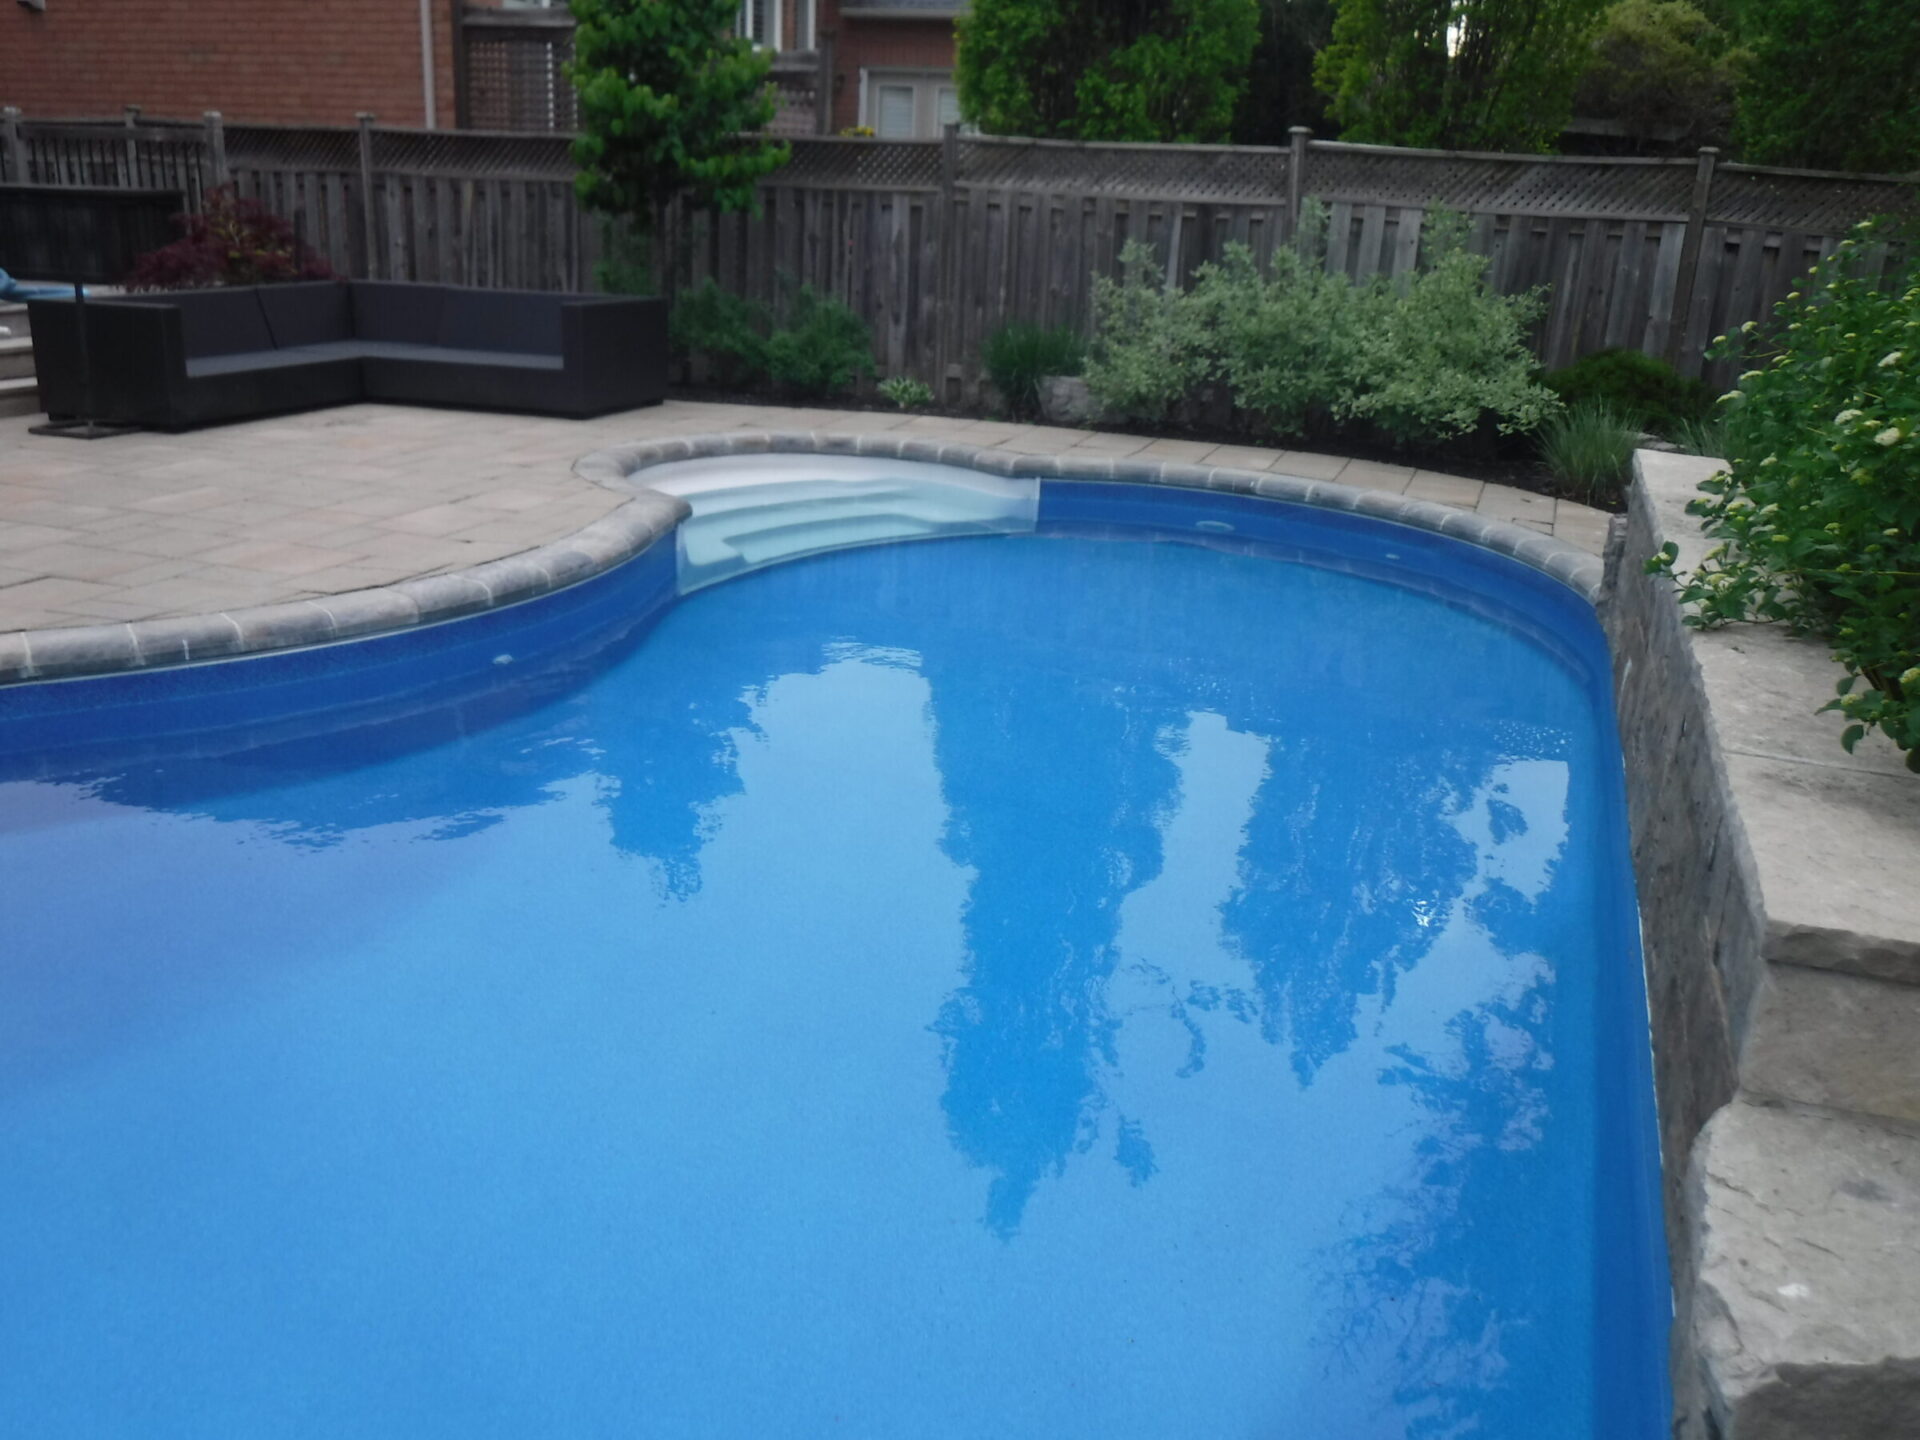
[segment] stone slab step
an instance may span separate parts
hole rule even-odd
[[[1776,963],[1771,965],[1740,1060],[1742,1087],[1755,1096],[1853,1112],[1920,1128],[1920,986],[1831,970]]]
[[[0,379],[0,418],[42,413],[36,380],[31,375],[23,378]]]
[[[1700,1374],[1678,1376],[1684,1389],[1699,1382],[1715,1434],[1723,1440],[1888,1440],[1920,1434],[1920,1194],[1920,1133],[1798,1107],[1773,1107],[1737,1100],[1720,1111],[1702,1133],[1687,1180],[1697,1282],[1691,1321]]]
[[[17,335],[12,337],[0,335],[0,380],[15,379],[34,376],[35,372],[31,337]]]

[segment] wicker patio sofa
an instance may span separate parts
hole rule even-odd
[[[31,300],[30,317],[44,408],[55,419],[85,413],[104,423],[170,429],[365,400],[464,407],[583,417],[660,402],[668,372],[665,306],[657,299],[491,290],[425,284],[328,281],[95,297],[85,303],[92,372],[92,403],[85,394],[74,302],[68,298]]]

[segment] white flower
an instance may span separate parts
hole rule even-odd
[[[1834,423],[1838,425],[1848,425],[1862,418],[1863,412],[1858,409],[1849,408],[1841,411],[1834,418]]]
[[[1884,447],[1890,447],[1900,442],[1903,437],[1903,432],[1897,427],[1889,427],[1879,432],[1874,438],[1877,444]]]
[[[1756,369],[1743,372],[1739,378],[1742,383],[1749,380],[1762,377],[1764,372]]]
[[[1910,669],[1898,678],[1898,683],[1903,690],[1920,685],[1920,665]]]
[[[1877,368],[1889,368],[1899,363],[1903,358],[1904,351],[1894,351],[1882,358],[1878,363]]]
[[[1761,468],[1774,465],[1778,463],[1778,455],[1770,454],[1760,462]]]

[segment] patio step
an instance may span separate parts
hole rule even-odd
[[[36,379],[30,374],[22,378],[0,379],[0,418],[40,414],[41,408]]]
[[[30,338],[31,330],[28,306],[20,302],[0,302],[0,328],[10,331],[13,338]]]
[[[29,337],[15,333],[12,337],[0,335],[0,381],[34,376],[35,372],[32,341]]]

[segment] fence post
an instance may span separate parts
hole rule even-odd
[[[1715,169],[1719,149],[1709,146],[1699,149],[1696,173],[1679,264],[1665,350],[1668,363],[1682,369],[1684,345],[1694,296]]]
[[[222,112],[210,109],[203,114],[205,137],[213,186],[218,187],[226,185],[230,178],[226,149]]]
[[[1292,126],[1289,130],[1291,149],[1288,171],[1288,209],[1289,241],[1297,236],[1303,200],[1304,174],[1312,130],[1305,126]]]
[[[125,176],[122,183],[125,188],[134,188],[140,185],[137,144],[131,134],[124,144]],[[143,107],[130,104],[123,106],[123,127],[130,132],[138,126]]]
[[[361,189],[363,232],[366,278],[379,279],[376,214],[373,184],[373,146],[372,127],[375,117],[372,112],[357,112],[358,134],[358,160]]]
[[[954,294],[957,274],[955,209],[959,164],[960,125],[950,122],[943,127],[937,202],[940,211],[933,219],[933,232],[936,238],[935,317],[935,371],[933,382],[937,403],[947,404],[948,372],[952,357],[952,331],[957,307]]]
[[[17,107],[8,106],[0,110],[0,165],[10,183],[23,184],[29,183],[26,149],[21,128],[22,111]]]

